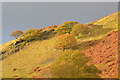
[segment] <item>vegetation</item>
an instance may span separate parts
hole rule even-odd
[[[87,41],[101,40],[103,36],[112,30],[118,30],[117,27],[117,13],[113,13],[115,14],[110,15],[99,20],[94,21],[86,24],[81,24],[77,22],[71,21],[65,22],[61,25],[45,28],[39,29],[31,29],[24,31],[22,35],[17,36],[18,39],[15,39],[6,43],[2,44],[2,48],[0,49],[2,57],[4,58],[2,61],[2,74],[3,78],[14,78],[18,77],[31,78],[34,76],[36,77],[55,78],[97,78],[101,77],[98,74],[102,73],[91,63],[91,59],[85,56],[83,50],[84,50],[89,47],[85,44],[89,42]],[[34,67],[39,66],[40,68],[44,68],[49,66],[50,65],[51,65],[50,70],[45,73],[46,74],[41,74],[42,72],[41,70],[39,73],[35,72],[31,74],[28,74]],[[15,35],[14,38],[17,34],[14,31]],[[17,69],[16,72],[12,70]]]
[[[89,24],[98,25],[102,25],[104,29],[105,28],[109,28],[114,29],[118,28],[118,25],[120,22],[117,21],[120,20],[120,17],[118,16],[120,13],[120,12],[116,12],[116,13],[111,14],[102,18],[92,22],[88,23]]]
[[[18,30],[14,31],[9,35],[11,36],[13,36],[17,39],[21,34],[22,36],[23,32]]]
[[[42,33],[40,33],[40,31],[34,29],[30,29],[30,30],[25,31],[22,36],[22,39],[28,41],[36,40],[40,40],[42,35]]]
[[[72,29],[71,34],[73,34],[75,36],[81,37],[81,36],[89,33],[89,28],[86,26],[82,24],[79,23],[75,25],[74,26]]]
[[[16,40],[10,41],[8,45],[8,42],[4,44],[4,47],[2,44],[2,50],[1,48],[2,53],[1,51],[2,57],[2,59],[4,59],[9,56],[17,52],[18,52],[24,48],[24,47],[29,45],[31,43],[29,42],[36,41],[41,41],[46,39],[50,39],[50,38],[54,37],[55,34],[54,34],[53,30],[41,32],[41,31],[33,29],[29,29],[31,30],[24,31],[30,34],[25,34],[21,36]]]
[[[51,67],[50,70],[53,75],[54,78],[99,78],[99,75],[98,77],[97,73],[101,73],[102,72],[98,70],[94,65],[90,64],[88,66],[89,60],[90,62],[89,58],[85,57],[83,53],[82,53],[78,50],[67,50],[65,51],[59,54],[61,54],[61,55],[57,57],[55,61],[53,62]]]
[[[37,30],[32,28],[30,29],[29,29],[25,31],[24,32],[22,36],[24,36],[32,33],[37,31]]]
[[[38,77],[45,76],[50,77],[47,75],[41,75],[43,74],[36,72],[31,74],[27,74],[32,71],[32,69],[36,67],[37,66],[41,68],[47,67],[49,65],[53,62],[56,57],[57,56],[58,56],[61,51],[62,50],[57,50],[53,48],[54,38],[50,38],[49,40],[42,41],[38,40],[38,41],[29,42],[29,45],[26,46],[21,50],[12,55],[7,57],[7,58],[2,61],[2,68],[3,66],[2,73],[2,77],[5,78],[16,78],[16,76],[21,77],[28,78],[32,78],[32,76],[36,76]],[[18,69],[15,71],[13,71],[13,69]]]
[[[69,34],[66,34],[59,36],[56,40],[54,44],[54,48],[59,49],[64,49],[62,50],[69,49],[73,49],[77,48],[77,41],[73,35]]]
[[[55,31],[58,35],[69,33],[69,35],[72,30],[73,26],[77,23],[79,22],[69,21],[67,22],[63,22],[63,24],[58,26]]]

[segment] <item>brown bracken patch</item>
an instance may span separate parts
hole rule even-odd
[[[88,42],[87,44],[88,48],[84,51],[86,56],[89,57],[91,57],[93,65],[94,63],[98,69],[102,71],[102,74],[100,74],[101,78],[117,78],[118,76],[118,62],[119,64],[118,57],[118,44],[119,40],[118,38],[118,34],[120,31],[111,31],[111,32],[107,34],[103,37],[102,41]],[[94,44],[96,45],[93,45]]]

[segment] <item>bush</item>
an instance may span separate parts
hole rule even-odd
[[[69,33],[71,32],[72,28],[77,22],[71,21],[67,21],[69,22],[63,22],[63,24],[58,26],[55,30],[55,32],[59,35]]]
[[[74,26],[72,29],[71,34],[75,36],[79,36],[80,35],[81,36],[85,34],[88,34],[89,30],[90,29],[86,26],[82,24],[79,23],[75,25]]]
[[[50,71],[52,75],[52,77],[57,78],[97,78],[101,77],[97,74],[100,73],[102,72],[96,68],[93,64],[87,64],[90,63],[90,58],[86,57],[85,56],[85,55],[78,50],[73,50],[75,51],[71,50],[67,50],[65,51],[64,51],[60,54],[62,55],[59,55],[51,65]]]
[[[21,39],[26,41],[39,40],[42,38],[42,34],[39,30],[31,29],[26,31],[25,31],[24,35],[21,36]]]
[[[31,29],[33,28],[29,29],[25,31],[24,32],[22,36],[24,36],[32,33],[33,32],[38,31],[35,29]]]
[[[69,34],[65,34],[63,35],[58,37],[55,42],[54,44],[54,48],[59,49],[64,49],[62,50],[69,49],[73,49],[77,48],[77,41],[73,35]]]
[[[17,39],[21,34],[22,36],[23,32],[18,30],[14,31],[9,35],[11,36],[13,36]]]
[[[58,64],[58,62],[56,65],[52,65],[52,69],[51,67],[50,72],[51,72],[53,76],[51,77],[58,78],[75,78],[75,76],[78,72],[77,68],[72,64],[70,63],[65,64],[67,63],[62,63]]]
[[[48,31],[49,30],[42,31],[38,29],[28,29],[30,30],[26,30],[22,36],[21,35],[20,39],[23,40],[30,42],[28,41],[39,40],[43,40],[53,37],[54,35],[53,31],[55,31],[53,29]]]

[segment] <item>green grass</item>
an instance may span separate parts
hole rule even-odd
[[[36,73],[32,74],[28,74],[28,72],[31,72],[34,67],[38,66],[42,68],[43,67],[45,67],[51,64],[54,60],[57,55],[60,55],[58,54],[62,51],[59,51],[53,48],[52,43],[53,45],[54,39],[55,38],[50,38],[52,39],[41,41],[37,41],[30,43],[30,45],[25,47],[25,48],[11,56],[3,60],[2,63],[3,78],[11,78],[15,76],[16,75],[18,75],[20,77],[30,78],[31,77],[34,75],[38,75],[38,73],[34,74]],[[19,69],[18,70],[13,72],[12,70],[15,68],[15,69]]]
[[[78,38],[78,42],[81,43],[89,41],[93,41],[102,39],[104,36],[106,34],[112,30],[114,29],[107,28],[103,28],[99,27],[101,28],[97,27],[92,29],[91,30],[89,36],[88,34],[86,35],[81,36],[83,37]]]
[[[111,14],[101,19],[95,20],[97,21],[89,22],[95,25],[101,25],[105,28],[110,28],[114,29],[118,28],[118,20],[120,20],[120,17],[118,17],[118,14],[120,14],[120,12],[116,12],[116,13]],[[89,24],[89,23],[88,22],[88,24]]]

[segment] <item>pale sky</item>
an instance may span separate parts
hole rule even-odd
[[[46,27],[52,25],[59,25],[63,23],[65,21],[75,21],[81,23],[87,23],[101,18],[117,11],[118,11],[118,3],[116,2],[3,2],[2,5],[2,43],[4,43],[13,39],[14,39],[14,37],[10,37],[10,33],[15,30],[19,30],[24,31],[28,29],[33,28],[37,29],[42,27]],[[16,1],[18,0],[14,0]]]
[[[118,2],[120,0],[0,0],[3,2]]]

